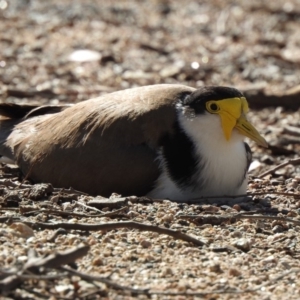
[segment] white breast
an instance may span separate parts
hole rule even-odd
[[[247,180],[244,176],[247,163],[245,147],[243,141],[243,137],[238,131],[234,129],[230,140],[226,141],[221,125],[221,121],[219,115],[206,114],[189,119],[184,115],[180,113],[179,118],[180,125],[196,146],[196,155],[202,158],[196,167],[200,170],[193,180],[196,184],[183,189],[171,180],[164,166],[163,158],[159,158],[162,160],[162,173],[158,179],[155,188],[150,192],[149,196],[156,198],[167,198],[175,200],[184,200],[206,196],[240,195],[246,193]]]

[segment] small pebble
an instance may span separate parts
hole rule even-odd
[[[279,260],[272,255],[270,256],[269,256],[266,258],[262,259],[262,261],[260,261],[264,264],[275,263],[279,262],[277,261]]]
[[[283,183],[283,181],[281,181],[273,179],[273,180],[270,181],[270,182],[273,186],[282,185]]]
[[[239,212],[240,210],[241,212],[241,206],[238,204],[234,204],[232,208]]]
[[[96,258],[92,261],[92,265],[96,266],[100,266],[104,265],[104,262],[102,258],[98,257]]]
[[[231,234],[230,232],[230,237],[237,238],[241,238],[242,236],[242,232],[241,232],[237,230],[233,231]]]
[[[221,264],[215,263],[217,264],[211,264],[213,265],[209,266],[209,270],[212,272],[217,273],[223,273],[223,271],[220,265]]]
[[[274,163],[274,161],[273,157],[272,157],[268,155],[264,155],[263,157],[262,155],[261,162],[262,162],[266,164],[270,165]]]
[[[151,242],[146,240],[142,240],[140,243],[143,248],[149,248],[153,245],[152,244]]]
[[[280,233],[284,231],[284,229],[281,225],[277,225],[273,227],[272,230],[274,233]]]
[[[23,223],[19,222],[15,222],[17,223],[13,223],[10,227],[12,229],[14,229],[14,233],[19,236],[25,238],[29,238],[33,236],[34,236],[34,232],[33,232],[32,228]]]
[[[250,250],[251,248],[251,244],[252,244],[250,240],[248,239],[240,238],[242,239],[237,240],[234,244],[235,247],[241,250],[246,252]]]
[[[238,269],[234,268],[230,268],[228,272],[229,276],[237,277],[241,275],[241,273]]]

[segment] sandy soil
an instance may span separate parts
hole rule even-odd
[[[61,190],[46,184],[32,184],[25,179],[16,165],[2,164],[0,179],[0,289],[3,299],[257,299],[299,299],[300,289],[299,273],[300,185],[300,87],[299,0],[254,1],[179,1],[157,0],[140,1],[0,0],[0,98],[2,102],[51,104],[79,102],[109,92],[130,87],[159,83],[181,83],[195,87],[205,85],[232,85],[244,91],[252,108],[248,117],[270,143],[269,149],[262,149],[251,143],[254,160],[250,170],[249,197],[242,202],[234,201],[218,203],[208,200],[193,203],[179,204],[167,200],[114,196],[110,201],[71,190]],[[290,163],[271,170],[286,161]]]

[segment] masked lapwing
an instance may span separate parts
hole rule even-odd
[[[251,158],[250,148],[244,141],[245,136],[253,140],[262,146],[267,146],[266,141],[247,120],[248,103],[242,93],[234,88],[214,86],[203,87],[196,89],[186,86],[185,85],[156,85],[134,88],[116,92],[68,106],[43,106],[39,107],[10,104],[0,104],[1,123],[0,134],[0,155],[15,161],[25,176],[34,182],[44,182],[51,183],[56,187],[73,188],[94,195],[108,196],[114,192],[124,195],[147,195],[151,197],[178,200],[184,200],[206,196],[238,195],[246,193],[247,179],[247,171]]]

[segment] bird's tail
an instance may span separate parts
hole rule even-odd
[[[6,160],[6,158],[13,159],[13,152],[12,145],[9,144],[7,139],[12,133],[16,125],[28,119],[36,117],[43,115],[52,114],[60,112],[71,105],[58,105],[54,106],[50,105],[49,106],[27,105],[21,105],[10,103],[0,103],[0,162]]]
[[[12,132],[14,127],[22,120],[17,118],[11,119],[6,116],[5,117],[1,116],[0,119],[0,162],[11,162],[6,159],[13,159],[13,155],[11,147],[7,144],[7,140],[10,135]]]

